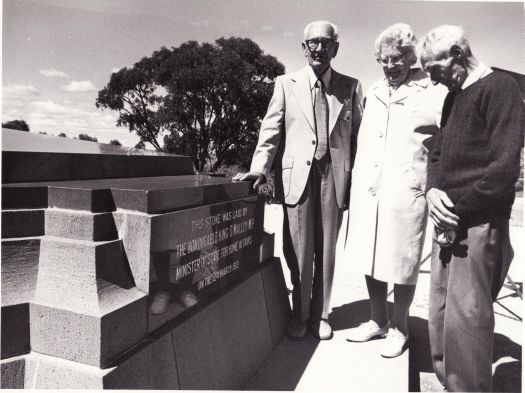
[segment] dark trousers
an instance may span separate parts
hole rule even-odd
[[[442,248],[434,241],[432,247],[429,318],[429,332],[433,367],[440,382],[450,391],[492,391],[492,365],[494,322],[493,304],[505,280],[513,255],[509,237],[509,220],[495,220],[495,221],[470,228],[458,233],[458,240],[451,248]]]
[[[283,249],[285,258],[290,269],[293,288],[292,300],[293,304],[294,317],[298,320],[307,321],[310,317],[328,319],[335,263],[335,248],[338,234],[342,219],[343,210],[337,206],[332,164],[329,160],[314,161],[306,188],[297,205],[283,205],[284,212],[283,235]]]

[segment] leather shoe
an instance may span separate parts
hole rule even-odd
[[[307,330],[307,326],[305,322],[300,320],[299,320],[294,319],[289,322],[288,327],[287,333],[289,338],[293,340],[301,340],[306,336]]]
[[[311,330],[315,337],[319,338],[321,340],[328,340],[332,338],[333,336],[333,332],[331,327],[328,321],[324,319],[320,319],[316,321],[313,321],[310,325]]]

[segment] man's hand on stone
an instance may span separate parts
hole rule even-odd
[[[237,173],[234,177],[233,175],[232,181],[237,182],[235,181],[251,180],[255,180],[253,184],[253,188],[255,189],[260,185],[265,183],[266,182],[266,178],[263,174],[258,172],[252,171],[253,172],[241,173]]]
[[[446,193],[436,188],[432,188],[427,192],[426,197],[427,202],[431,219],[435,227],[442,231],[449,229],[455,229],[458,227],[459,217],[450,210],[455,206],[449,198]]]

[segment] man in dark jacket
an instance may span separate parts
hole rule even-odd
[[[419,43],[419,54],[424,70],[429,73],[434,84],[440,83],[450,89],[444,103],[440,131],[433,140],[428,163],[427,200],[431,219],[435,227],[435,238],[432,249],[429,327],[431,350],[434,369],[441,383],[450,391],[492,391],[492,348],[494,325],[493,303],[505,280],[512,258],[512,250],[509,238],[509,219],[515,196],[515,183],[518,177],[525,119],[524,106],[517,83],[509,75],[491,70],[473,55],[463,29],[456,26],[442,26],[430,31]]]

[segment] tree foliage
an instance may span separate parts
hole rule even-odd
[[[109,144],[117,146],[122,146],[122,143],[116,139],[112,139],[114,140],[110,140]]]
[[[58,137],[67,138],[67,135],[63,132],[62,132],[58,134]]]
[[[91,137],[91,136],[87,134],[82,134],[82,133],[78,135],[78,139],[81,140],[87,141],[98,142],[98,139],[95,137]]]
[[[196,170],[201,171],[207,166],[214,170],[225,164],[238,163],[246,165],[253,150],[261,120],[264,115],[271,96],[275,77],[284,73],[284,66],[272,56],[264,54],[258,45],[249,38],[219,38],[214,44],[189,41],[176,48],[162,48],[135,64],[131,69],[125,68],[112,75],[109,83],[98,95],[96,106],[120,111],[117,125],[126,126],[143,140],[151,144],[157,149],[191,156]],[[158,140],[164,140],[164,149],[160,147]]]
[[[4,123],[2,123],[2,127],[5,128],[22,131],[26,131],[26,132],[30,131],[29,125],[23,120],[11,120],[13,121],[8,121]]]

